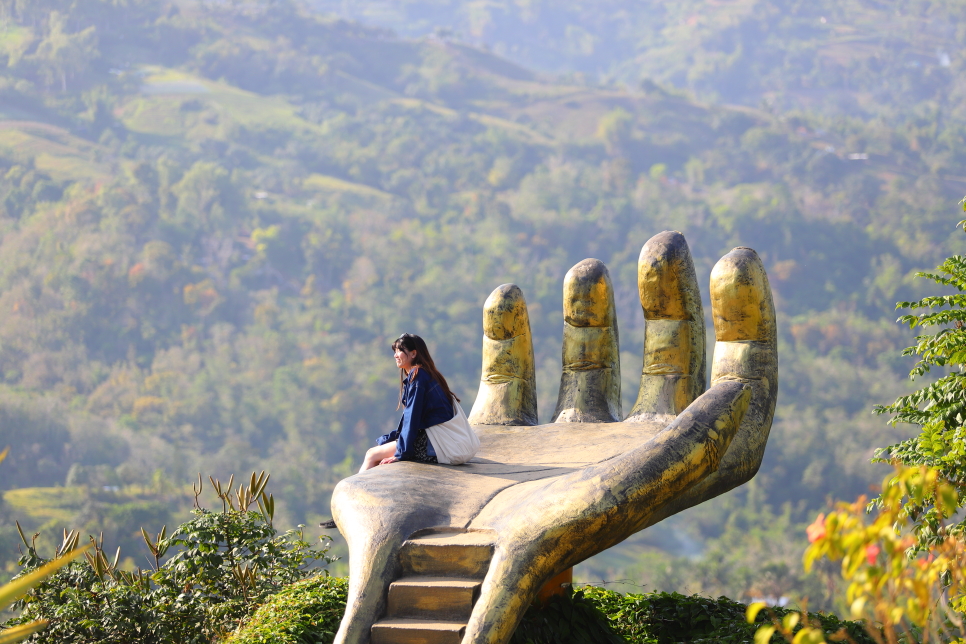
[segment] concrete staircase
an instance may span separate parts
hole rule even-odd
[[[439,529],[417,533],[401,545],[399,556],[404,575],[389,586],[387,616],[372,626],[371,637],[372,644],[460,644],[468,620],[493,554],[493,536],[488,533]]]

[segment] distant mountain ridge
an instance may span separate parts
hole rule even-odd
[[[407,38],[434,34],[481,45],[524,65],[556,74],[580,74],[637,87],[643,80],[687,89],[702,100],[870,118],[882,115],[901,119],[902,112],[929,102],[957,111],[964,89],[956,73],[964,64],[963,6],[946,0],[920,2],[849,0],[841,3],[822,0],[692,0],[670,3],[653,0],[634,2],[573,0],[514,2],[507,0],[402,0],[394,3],[375,0],[312,0],[313,5],[327,12],[390,28]]]

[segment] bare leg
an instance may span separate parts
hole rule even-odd
[[[359,471],[361,473],[378,465],[383,459],[391,457],[395,454],[396,448],[396,440],[382,445],[370,448],[365,455],[364,461]]]

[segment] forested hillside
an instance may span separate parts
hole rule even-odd
[[[99,533],[139,558],[137,527],[158,528],[190,504],[185,490],[198,471],[223,477],[262,468],[271,472],[280,523],[313,525],[327,514],[330,487],[354,470],[365,447],[394,423],[398,382],[388,345],[403,330],[426,336],[439,365],[469,410],[480,374],[481,304],[495,285],[516,282],[525,292],[536,342],[541,420],[549,420],[559,381],[562,277],[570,266],[588,256],[607,262],[616,285],[626,411],[636,394],[644,331],[635,282],[640,245],[657,232],[674,228],[687,235],[704,285],[717,258],[738,244],[757,248],[769,271],[780,317],[781,394],[763,471],[748,488],[692,511],[587,564],[578,574],[736,597],[793,594],[815,588],[801,579],[799,521],[834,497],[855,497],[880,477],[868,463],[872,449],[903,436],[871,415],[871,406],[904,392],[906,330],[894,326],[894,302],[923,291],[909,276],[956,251],[951,234],[965,185],[966,121],[957,109],[919,109],[903,122],[700,102],[669,84],[604,85],[588,76],[539,74],[482,48],[438,36],[413,40],[288,2],[203,3],[156,0],[2,0],[0,16],[0,446],[12,448],[0,471],[0,552],[7,563],[16,556],[14,518],[52,543],[66,526]],[[951,97],[959,56],[938,71]],[[711,11],[741,3],[691,3]],[[750,72],[764,85],[774,70]]]
[[[313,6],[342,16],[384,26],[410,38],[431,34],[473,43],[537,69],[647,88],[657,81],[687,89],[703,100],[741,104],[781,111],[796,110],[907,122],[923,116],[915,111],[957,110],[964,93],[963,81],[954,74],[963,62],[964,6],[954,0],[685,0],[674,3],[650,0],[629,3],[618,0],[401,0],[390,2],[367,0],[311,0]]]

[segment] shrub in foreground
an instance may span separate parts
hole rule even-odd
[[[47,621],[48,627],[27,641],[55,644],[132,644],[207,644],[226,636],[266,600],[288,586],[317,572],[311,566],[316,560],[329,561],[325,548],[313,549],[298,529],[279,534],[272,524],[274,500],[263,491],[269,477],[263,473],[235,490],[211,479],[223,507],[218,512],[199,507],[200,486],[196,486],[196,506],[193,519],[178,527],[169,537],[164,529],[154,538],[142,529],[142,534],[154,558],[153,568],[130,571],[119,569],[120,551],[110,559],[95,539],[85,561],[71,563],[40,584],[17,603],[22,613],[5,626],[14,626],[38,620]],[[48,563],[24,537],[26,552],[19,562],[25,574]],[[56,555],[63,556],[78,550],[79,533],[67,531]]]
[[[756,630],[773,616],[783,617],[796,611],[779,608],[773,608],[767,617],[763,611],[752,625],[746,622],[747,606],[724,597],[715,599],[697,595],[687,596],[676,593],[623,594],[596,587],[585,587],[584,596],[607,616],[613,629],[630,644],[676,644],[683,641],[692,644],[757,644],[755,637]],[[842,621],[833,615],[809,613],[809,617],[826,633],[831,634],[845,631],[855,644],[874,644],[875,640],[868,636],[860,623]],[[785,640],[776,634],[770,641],[777,643]]]
[[[746,605],[722,597],[716,599],[670,593],[623,594],[596,587],[588,586],[570,594],[554,597],[544,605],[531,607],[514,634],[510,644],[676,644],[680,642],[697,643],[754,644],[756,629],[774,616],[783,617],[795,612],[779,608],[770,613],[762,612],[754,625],[746,622]],[[345,608],[347,582],[344,578],[314,577],[294,584],[271,598],[240,628],[224,644],[331,644]],[[811,623],[818,623],[826,634],[845,632],[855,644],[873,644],[875,640],[869,637],[859,623],[842,621],[832,615],[810,614]],[[778,633],[770,639],[775,643],[784,641]]]
[[[313,644],[328,643],[333,640],[343,615],[347,598],[347,579],[320,575],[294,583],[273,596],[255,612],[247,622],[226,640],[225,644]]]
[[[910,642],[962,642],[966,629],[963,613],[966,608],[966,544],[959,529],[948,531],[942,523],[963,507],[958,494],[961,484],[955,485],[944,479],[940,471],[932,468],[897,467],[896,474],[886,477],[872,514],[864,496],[853,503],[839,503],[833,513],[819,515],[808,529],[810,545],[803,556],[806,571],[818,560],[825,559],[841,566],[841,577],[848,582],[846,601],[853,618],[861,620],[879,644],[904,644]],[[789,642],[815,644],[832,641],[804,615],[791,615],[784,619],[775,619],[760,629],[764,637],[777,633]],[[909,509],[930,506],[941,538],[930,538],[924,547],[922,525]],[[749,618],[757,614],[758,606],[749,607]],[[788,624],[798,627],[794,634]]]
[[[625,640],[615,630],[608,617],[601,609],[600,605],[586,596],[585,590],[571,591],[566,594],[554,596],[542,605],[535,604],[529,608],[511,639],[511,644],[622,644]]]
[[[50,562],[28,574],[18,576],[14,581],[0,586],[0,611],[6,609],[25,593],[61,568],[66,565],[74,558],[80,555],[82,551],[78,551],[72,554]],[[46,627],[46,622],[42,620],[31,621],[27,620],[12,627],[0,629],[0,644],[15,644]],[[0,454],[0,463],[4,460],[9,452],[9,448],[5,448]]]

